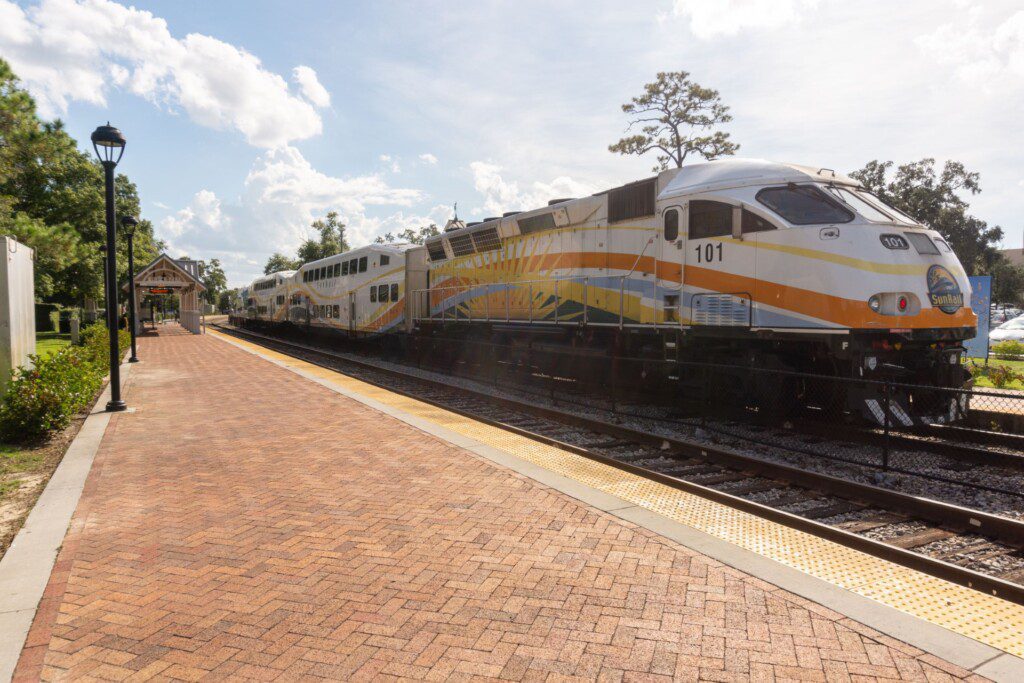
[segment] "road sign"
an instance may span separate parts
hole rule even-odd
[[[987,359],[989,352],[989,340],[991,292],[991,276],[970,276],[969,279],[972,290],[971,299],[971,308],[977,316],[977,336],[965,342],[965,346],[967,350],[966,357]]]

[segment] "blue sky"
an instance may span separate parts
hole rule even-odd
[[[619,108],[660,70],[689,70],[696,81],[719,90],[736,118],[727,128],[742,146],[740,154],[852,170],[875,158],[906,162],[927,156],[958,159],[982,174],[983,194],[971,201],[975,214],[1007,230],[1006,246],[1021,246],[1024,227],[1024,116],[1024,10],[1016,0],[971,3],[963,0],[863,0],[664,0],[645,2],[503,2],[389,3],[180,1],[118,4],[108,0],[0,0],[0,54],[11,62],[47,116],[61,117],[79,141],[109,118],[130,140],[122,165],[139,186],[145,213],[174,253],[222,260],[233,285],[256,276],[271,251],[295,249],[313,218],[333,209],[342,214],[355,247],[387,231],[446,220],[455,201],[467,219],[533,206],[555,196],[576,196],[647,175],[654,161],[610,155],[606,146],[620,137],[626,122]]]

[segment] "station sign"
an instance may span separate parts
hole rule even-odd
[[[169,294],[173,291],[169,288],[161,287],[152,287],[148,289],[150,294]]]

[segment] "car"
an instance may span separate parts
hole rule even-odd
[[[1024,341],[1024,315],[1006,321],[990,332],[989,338],[991,342],[998,342],[1010,340],[1019,341]]]

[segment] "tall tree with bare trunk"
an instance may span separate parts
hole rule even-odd
[[[656,173],[672,166],[681,167],[688,156],[697,155],[709,160],[736,153],[740,146],[729,140],[730,134],[712,129],[732,120],[728,106],[722,104],[718,91],[703,87],[689,79],[689,72],[659,72],[655,81],[644,86],[644,94],[621,106],[623,112],[633,117],[626,130],[639,127],[640,133],[625,137],[609,146],[609,151],[625,155],[643,155],[652,151],[658,151]]]

